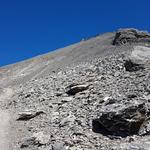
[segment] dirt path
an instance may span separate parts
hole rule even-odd
[[[0,150],[12,150],[10,146],[11,143],[10,138],[10,118],[11,120],[10,114],[8,110],[3,110],[1,107],[0,109]],[[11,98],[13,94],[13,90],[10,88],[6,88],[5,90],[4,88],[0,96],[0,103],[4,103],[2,102],[6,101]]]
[[[1,110],[0,113],[0,150],[10,150],[10,146],[9,133],[9,129],[10,125],[9,120],[10,122],[10,116],[8,112],[4,111]]]

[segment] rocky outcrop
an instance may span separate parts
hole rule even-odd
[[[116,104],[105,105],[103,109],[100,111],[103,111],[100,116],[99,118],[93,120],[93,130],[96,132],[102,133],[108,135],[126,136],[137,134],[139,134],[139,130],[140,131],[140,135],[147,134],[145,130],[145,125],[143,125],[146,120],[149,116],[150,111],[149,110],[145,104],[146,103],[139,103],[135,101],[134,103],[130,104],[122,104],[114,103]],[[147,131],[150,130],[149,125]]]
[[[116,33],[115,38],[113,42],[113,45],[123,45],[128,43],[132,44],[130,43],[150,43],[150,34],[146,32],[142,31],[139,31],[135,29],[121,29]]]

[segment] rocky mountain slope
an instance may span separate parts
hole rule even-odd
[[[150,69],[150,34],[145,32],[134,29],[121,29],[116,32],[103,34],[59,50],[32,59],[8,66],[4,67],[0,69],[0,104],[1,112],[0,119],[4,121],[0,125],[0,135],[1,139],[0,146],[4,150],[94,150],[149,150],[150,148]]]

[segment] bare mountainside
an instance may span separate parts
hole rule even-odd
[[[90,150],[149,150],[150,144],[150,77],[150,34],[145,32],[134,29],[121,29],[116,32],[100,35],[62,49],[15,64],[0,68],[0,121],[0,150]]]

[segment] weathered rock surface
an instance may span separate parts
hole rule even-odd
[[[113,45],[123,45],[128,43],[132,44],[130,43],[150,43],[150,34],[146,32],[142,31],[139,31],[135,29],[123,29],[119,30],[116,34],[115,38],[113,42]]]
[[[114,104],[106,105],[100,110],[104,112],[102,112],[99,118],[93,120],[93,129],[96,133],[96,131],[100,132],[104,132],[104,129],[106,133],[104,133],[110,135],[127,136],[137,134],[139,133],[140,128],[144,128],[142,127],[141,127],[144,122],[148,117],[150,113],[149,111],[150,111],[148,108],[147,110],[147,105],[144,104],[146,103],[139,103],[135,101],[137,103],[131,103],[125,104],[126,103],[118,104],[119,103]],[[97,125],[95,128],[95,124]]]

